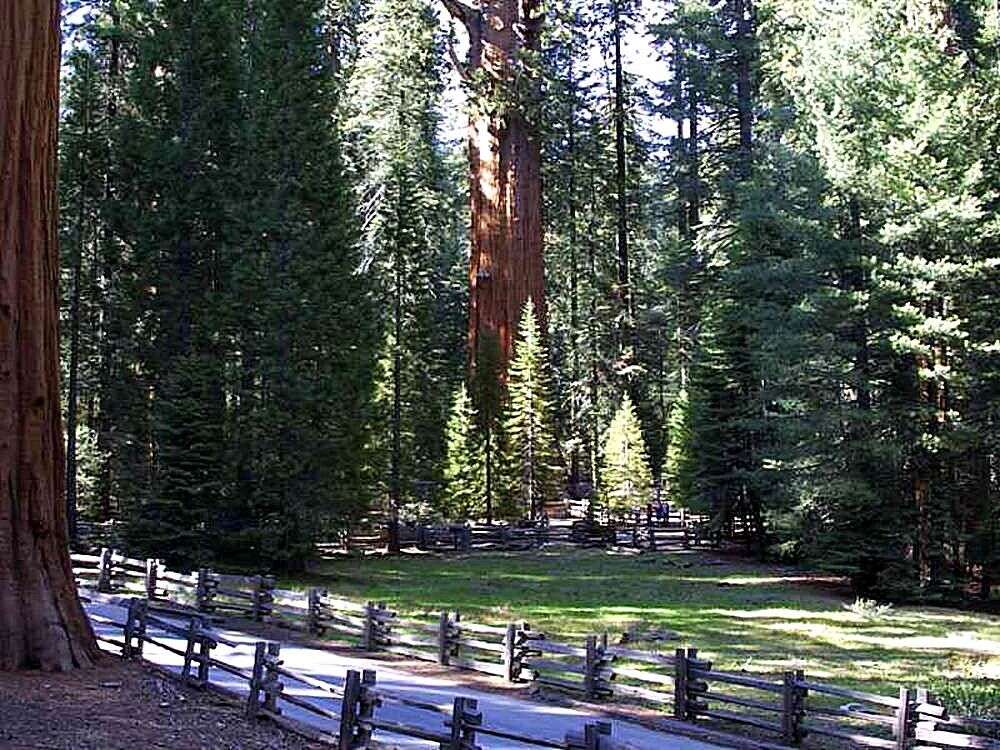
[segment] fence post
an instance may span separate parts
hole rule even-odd
[[[147,604],[146,600],[135,597],[129,600],[127,612],[127,617],[123,634],[124,636],[123,655],[124,659],[142,658],[146,630],[146,624]]]
[[[370,669],[362,671],[358,709],[358,719],[363,722],[372,721],[376,709],[381,703],[375,691],[376,677],[376,672]],[[362,748],[367,748],[372,734],[368,724],[363,724],[358,727],[358,737]]]
[[[159,561],[152,558],[146,559],[145,588],[146,594],[148,599],[152,600],[157,597],[158,567]]]
[[[388,613],[389,611],[386,602],[378,602],[376,611],[380,616],[375,616],[374,621],[375,649],[379,649],[383,645],[392,645],[392,627]]]
[[[782,737],[785,744],[796,745],[801,741],[801,723],[803,716],[803,705],[804,691],[797,684],[804,679],[804,673],[800,670],[797,671],[785,671],[783,675],[782,698]]]
[[[653,520],[653,515],[652,504],[647,504],[646,510],[648,534],[649,536],[649,550],[654,552],[657,551],[657,546],[655,530],[655,526]]]
[[[612,732],[611,722],[601,721],[585,724],[583,733],[579,734],[572,732],[566,734],[565,741],[565,746],[574,750],[601,750],[606,747],[611,747],[610,743],[606,745],[603,740],[606,738],[610,739]]]
[[[439,664],[446,666],[450,664],[450,649],[451,645],[450,630],[450,618],[448,612],[442,611],[439,618],[438,633],[438,660]]]
[[[597,646],[597,637],[593,635],[587,637],[586,642],[585,670],[584,681],[585,694],[588,699],[592,699],[596,697],[597,691],[597,677],[596,672],[598,667]]]
[[[141,659],[143,656],[147,625],[148,601],[144,599],[135,599],[137,611],[137,621],[135,630],[136,644],[134,654]]]
[[[253,620],[258,622],[262,620],[261,609],[262,576],[258,574],[252,578],[251,603],[251,616]]]
[[[477,727],[482,726],[483,720],[482,713],[478,709],[478,700],[462,697],[455,697],[453,705],[453,712],[451,724],[451,738],[447,750],[477,750],[475,743]]]
[[[348,670],[345,680],[341,709],[341,715],[339,731],[339,750],[353,750],[358,747],[356,739],[358,729],[357,724],[357,712],[361,689],[361,677],[359,672],[355,670]]]
[[[195,658],[195,649],[200,640],[201,623],[200,619],[193,617],[189,621],[182,676],[184,682],[187,683],[191,681],[191,665]],[[201,675],[201,668],[199,664],[199,680]]]
[[[273,600],[274,578],[267,576],[258,575],[253,578],[252,599],[252,618],[257,622],[263,621],[265,615],[270,615],[272,612],[271,604]]]
[[[309,632],[313,634],[321,634],[323,630],[321,615],[322,604],[321,599],[322,596],[319,588],[313,587],[308,590],[307,599],[308,612],[307,619]]]
[[[113,551],[107,547],[102,547],[100,555],[97,588],[99,592],[108,593],[112,592],[112,585]]]
[[[506,632],[503,644],[504,648],[503,659],[505,677],[508,682],[513,682],[517,680],[520,672],[520,667],[519,660],[516,653],[519,639],[518,628],[514,623],[508,623],[506,627]]]
[[[685,649],[679,647],[675,652],[674,702],[674,718],[683,722],[688,720],[687,690],[688,676],[688,670],[687,655]]]
[[[201,685],[207,685],[210,679],[211,657],[211,651],[216,645],[214,641],[203,633],[201,633],[199,648],[199,652],[200,660],[198,668],[198,680]]]
[[[375,605],[373,601],[368,601],[365,606],[364,621],[364,626],[362,640],[362,648],[366,651],[374,651],[374,623],[373,610]]]
[[[341,714],[339,732],[338,750],[360,750],[367,747],[372,732],[363,722],[372,719],[379,700],[373,691],[377,676],[373,670],[365,670],[362,676],[357,670],[348,670],[345,680],[343,697],[341,703]]]
[[[612,725],[608,722],[595,722],[585,726],[584,739],[586,750],[600,750],[603,744],[602,737],[610,737],[612,733]]]
[[[905,688],[900,688],[899,697],[899,704],[897,708],[894,725],[894,736],[897,750],[906,750],[909,746],[913,727],[912,722],[912,694],[910,690]]]
[[[199,612],[210,612],[212,608],[211,601],[214,595],[213,587],[210,578],[210,570],[205,568],[200,568],[197,575],[196,594],[196,606]]]
[[[267,645],[265,642],[257,642],[255,646],[255,656],[251,679],[249,682],[249,692],[246,710],[246,715],[252,718],[258,714],[260,706],[260,693],[264,670],[264,663]],[[347,702],[345,697],[345,707]]]
[[[128,602],[126,618],[123,629],[123,636],[122,655],[123,659],[130,659],[132,654],[132,636],[135,624],[134,599]]]
[[[280,679],[278,668],[281,664],[280,655],[280,642],[268,642],[264,658],[264,672],[261,684],[261,689],[264,693],[263,707],[273,714],[280,714],[281,710],[277,703],[284,686]]]

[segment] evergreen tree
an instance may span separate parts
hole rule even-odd
[[[478,519],[485,515],[485,495],[484,456],[477,429],[477,416],[467,388],[464,384],[456,391],[446,431],[447,452],[444,471],[445,489],[442,510],[447,518],[462,520]]]
[[[661,475],[661,483],[667,495],[673,503],[687,507],[693,507],[696,500],[696,476],[697,466],[694,453],[692,427],[693,422],[692,405],[687,389],[682,389],[677,395],[672,405],[666,431],[666,450]]]
[[[128,507],[128,541],[136,554],[160,555],[178,565],[204,561],[210,554],[211,522],[224,497],[228,471],[225,418],[223,311],[216,305],[234,227],[228,201],[236,191],[236,134],[240,119],[238,21],[234,2],[170,2],[159,4],[144,20],[135,45],[136,61],[128,83],[134,92],[129,118],[117,132],[116,153],[122,164],[119,216],[115,229],[131,245],[140,289],[155,289],[144,308],[140,325],[147,334],[136,344],[140,370],[152,395],[138,428],[150,459],[143,469],[146,481]]]
[[[246,302],[232,307],[243,356],[236,374],[241,411],[235,415],[239,438],[237,502],[224,506],[223,522],[233,527],[226,556],[255,555],[285,567],[301,566],[318,532],[360,512],[367,504],[368,436],[374,363],[374,309],[369,280],[358,272],[363,267],[354,222],[355,210],[340,151],[335,108],[339,83],[325,63],[326,53],[322,0],[297,3],[292,8],[277,0],[261,0],[253,6],[253,33],[248,40],[246,116],[241,136],[246,150],[258,157],[243,175],[240,197],[246,213],[246,242],[233,293]]]
[[[363,211],[365,264],[371,269],[381,303],[383,348],[377,393],[378,421],[376,446],[380,455],[379,480],[384,481],[391,509],[397,514],[405,506],[427,499],[427,488],[439,488],[445,452],[444,438],[450,392],[461,372],[460,321],[450,316],[456,295],[449,276],[459,251],[447,213],[455,189],[439,138],[443,56],[437,31],[438,19],[422,0],[376,0],[358,34],[365,51],[351,77],[346,106],[355,110],[348,126],[356,149],[354,170],[362,176],[358,183],[359,203]]]
[[[507,481],[504,516],[523,515],[533,519],[538,518],[548,505],[559,501],[563,490],[563,478],[552,410],[551,383],[547,353],[539,329],[532,303],[530,299],[523,308],[510,371],[504,429]]]
[[[601,499],[605,511],[611,519],[624,520],[632,510],[644,506],[650,502],[652,491],[652,476],[642,431],[635,409],[629,397],[625,395],[606,433],[601,471]]]

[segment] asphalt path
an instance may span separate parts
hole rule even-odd
[[[282,642],[280,656],[285,667],[342,688],[347,670],[376,670],[378,692],[387,694],[376,714],[379,719],[413,725],[438,733],[449,733],[444,723],[451,714],[454,697],[461,696],[477,700],[485,726],[503,731],[561,742],[568,732],[580,733],[588,722],[608,720],[599,713],[531,701],[518,696],[479,690],[451,680],[410,673],[385,662]],[[614,720],[612,737],[630,747],[645,750],[717,750],[716,746],[679,736],[655,731],[634,723]],[[257,637],[231,628],[220,628],[212,631],[229,643],[220,643],[212,652],[212,657],[247,672],[252,671]],[[121,640],[121,628],[105,621],[125,622],[127,611],[120,601],[91,601],[85,605],[98,634]],[[341,706],[337,697],[319,688],[282,677],[284,693],[305,699],[339,716]],[[331,734],[337,734],[337,722],[311,713],[297,706],[282,701],[280,705],[284,715]],[[183,665],[183,657],[146,642],[143,655],[146,660],[179,674]],[[437,748],[435,743],[392,734],[379,729],[373,737],[391,748]],[[241,695],[249,694],[248,682],[214,667],[211,672],[211,682]],[[513,740],[478,734],[476,743],[488,750],[521,750],[531,746]],[[183,652],[186,642],[184,637],[149,624],[146,634]],[[185,619],[163,618],[181,627],[187,627]],[[416,708],[411,703],[427,704],[428,708]]]

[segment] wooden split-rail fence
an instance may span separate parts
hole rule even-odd
[[[717,546],[723,537],[714,533],[715,527],[707,516],[692,513],[683,508],[665,507],[659,513],[653,503],[633,510],[611,523],[601,523],[590,517],[579,518],[569,523],[540,521],[516,525],[502,524],[401,524],[399,528],[400,547],[440,553],[461,553],[527,550],[550,544],[569,545],[586,548],[616,546],[629,546],[637,549],[656,551],[670,544],[691,546],[708,545]],[[387,548],[388,542],[388,524],[383,516],[364,518],[343,536],[334,541],[318,545],[320,552],[371,552]]]
[[[787,671],[775,678],[717,669],[693,647],[662,653],[609,644],[607,634],[586,636],[579,644],[556,640],[518,620],[500,625],[475,623],[452,611],[438,612],[429,619],[403,617],[381,602],[357,603],[315,588],[304,592],[281,591],[267,576],[233,577],[202,570],[186,577],[165,571],[156,560],[134,561],[107,550],[97,557],[73,556],[80,582],[102,590],[140,593],[156,604],[190,605],[191,611],[209,616],[235,615],[338,637],[371,652],[383,652],[496,676],[511,682],[528,682],[587,701],[631,703],[653,708],[675,722],[747,728],[756,736],[769,734],[790,747],[818,739],[886,750],[939,750],[949,748],[1000,750],[1000,722],[953,715],[926,690],[902,688],[890,696],[830,684],[808,676],[802,671]],[[191,594],[190,601],[171,597],[178,592]]]
[[[273,641],[256,641],[253,666],[250,671],[212,656],[218,645],[237,646],[212,629],[201,616],[189,612],[186,626],[172,620],[152,613],[148,598],[129,598],[125,623],[94,615],[96,622],[122,629],[122,639],[100,635],[101,640],[119,649],[123,658],[131,660],[142,659],[146,643],[184,658],[179,678],[193,687],[216,689],[234,695],[233,690],[212,684],[213,670],[247,682],[246,712],[249,717],[267,717],[290,729],[314,738],[318,733],[340,750],[362,750],[388,746],[379,741],[384,735],[409,737],[434,743],[442,750],[478,750],[477,738],[494,737],[509,740],[527,747],[554,748],[564,750],[625,750],[625,745],[614,740],[609,722],[590,722],[558,741],[489,726],[475,699],[455,695],[448,706],[416,700],[378,685],[376,670],[347,670],[340,685],[287,667],[281,659],[281,643]],[[390,720],[380,715],[380,709],[390,703],[421,712],[427,720],[413,723]],[[285,689],[293,682],[339,701],[339,712]],[[316,724],[287,718],[282,711],[292,705],[320,719]]]

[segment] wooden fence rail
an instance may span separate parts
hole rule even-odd
[[[163,568],[158,561],[137,561],[104,549],[99,556],[73,555],[73,563],[81,585],[144,594],[152,607],[190,602],[190,611],[203,616],[234,615],[343,638],[369,652],[385,652],[455,668],[481,672],[513,682],[526,681],[588,701],[616,701],[650,706],[683,723],[715,723],[770,734],[792,747],[810,739],[828,738],[852,745],[890,750],[931,750],[945,747],[1000,750],[1000,722],[952,715],[925,690],[902,688],[894,695],[879,695],[810,679],[803,671],[788,671],[776,678],[718,670],[692,647],[666,654],[608,645],[607,634],[587,636],[581,643],[563,643],[531,629],[527,623],[514,621],[498,626],[467,621],[459,612],[443,611],[427,619],[403,617],[381,602],[357,603],[319,589],[297,592],[275,589],[273,578],[223,576],[205,568],[186,578]],[[125,650],[141,648],[142,637],[134,632],[141,613],[130,611],[125,627]],[[185,663],[210,664],[209,651],[185,654]]]
[[[315,726],[283,716],[283,705],[291,705],[319,718],[320,733],[341,750],[362,750],[381,747],[379,736],[388,734],[436,742],[442,750],[478,750],[477,735],[506,738],[528,747],[556,748],[560,750],[626,750],[626,746],[612,739],[610,724],[588,722],[579,733],[571,733],[560,741],[489,727],[475,699],[455,695],[449,708],[415,700],[378,687],[376,671],[347,670],[342,687],[286,667],[282,661],[280,642],[256,641],[252,671],[248,672],[236,666],[212,657],[211,652],[221,643],[236,646],[211,630],[200,616],[192,613],[186,626],[149,614],[148,599],[130,598],[127,604],[127,621],[120,624],[100,616],[97,622],[122,628],[122,640],[100,635],[100,639],[119,648],[124,659],[142,659],[145,643],[186,657],[179,678],[185,683],[201,689],[212,687],[212,670],[216,669],[246,681],[248,690],[245,706],[246,716],[270,718],[295,731],[315,737]],[[407,723],[385,719],[379,715],[379,708],[387,704],[397,704],[435,715],[420,723]],[[286,691],[286,681],[295,682],[324,692],[339,703],[339,711]],[[163,638],[151,630],[186,639],[184,649],[168,643]],[[439,729],[427,727],[435,721],[441,724]]]
[[[658,513],[650,503],[642,508],[637,508],[612,523],[600,523],[592,518],[579,518],[567,524],[540,521],[518,525],[500,524],[485,525],[479,524],[404,524],[399,527],[399,542],[402,547],[442,553],[454,552],[507,551],[527,550],[548,544],[572,545],[584,547],[628,546],[655,551],[663,546],[667,536],[672,532],[686,545],[716,544],[719,536],[710,532],[711,522],[708,517],[691,513],[683,509],[670,509],[668,513]],[[388,543],[388,526],[385,518],[371,519],[336,542],[319,545],[322,551],[370,552],[385,548]]]

